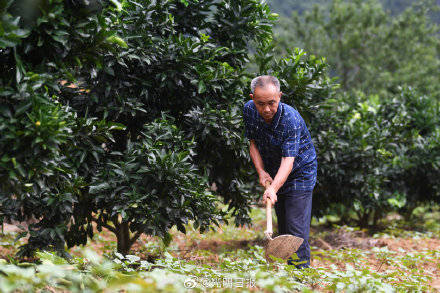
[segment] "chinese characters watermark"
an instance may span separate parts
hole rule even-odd
[[[255,279],[249,278],[216,278],[202,277],[192,276],[185,279],[184,283],[184,287],[187,288],[203,287],[206,288],[255,288]]]

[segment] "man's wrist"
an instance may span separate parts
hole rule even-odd
[[[280,187],[278,185],[275,181],[273,181],[270,187],[273,188],[274,192],[277,193]]]
[[[262,168],[255,167],[256,171],[257,169],[258,176],[262,177],[260,176],[264,174],[264,169]]]

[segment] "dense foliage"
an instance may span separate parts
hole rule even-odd
[[[62,251],[65,243],[69,246],[84,244],[93,234],[92,224],[96,223],[99,231],[104,226],[117,235],[119,252],[127,253],[134,241],[143,233],[160,236],[169,241],[168,229],[175,225],[184,233],[184,225],[191,221],[202,230],[223,220],[223,212],[216,207],[217,199],[209,189],[214,182],[216,192],[228,204],[237,225],[249,222],[248,210],[255,197],[255,182],[242,132],[241,107],[246,100],[249,77],[243,69],[248,61],[248,45],[251,41],[258,48],[270,48],[271,24],[276,18],[265,5],[255,1],[127,1],[101,5],[97,2],[46,0],[35,4],[40,10],[36,15],[23,15],[25,10],[16,9],[25,2],[2,1],[3,26],[6,30],[2,37],[2,100],[1,125],[3,132],[0,143],[2,149],[0,214],[1,220],[34,220],[29,229],[30,237],[20,254],[30,254],[34,249],[51,247]],[[283,76],[283,86],[293,86],[289,99],[303,104],[305,109],[314,102],[313,87],[323,87],[326,92],[331,87],[322,74],[325,66],[321,61],[304,58],[303,53],[297,52],[273,64],[274,70]]]
[[[378,0],[360,1],[352,1],[334,0],[326,7],[320,6],[306,12],[302,15],[295,14],[290,18],[284,18],[277,30],[277,40],[280,53],[293,47],[300,47],[316,55],[326,57],[332,69],[332,75],[337,76],[344,91],[361,90],[368,93],[384,95],[388,92],[398,95],[398,87],[406,85],[417,88],[419,92],[440,99],[440,87],[437,81],[438,69],[440,65],[440,41],[439,36],[440,28],[429,19],[429,12],[434,9],[434,5],[415,6],[396,16],[389,15]]]
[[[318,257],[326,260],[343,259],[346,263],[343,268],[333,265],[332,269],[324,268],[312,268],[304,270],[297,270],[282,263],[270,264],[261,256],[264,252],[262,246],[255,246],[246,251],[242,250],[234,253],[223,253],[219,255],[220,267],[215,269],[210,266],[199,267],[196,263],[179,259],[166,252],[163,257],[154,264],[133,255],[124,256],[119,254],[112,259],[103,258],[91,251],[86,251],[84,257],[76,257],[72,264],[52,254],[46,253],[37,254],[43,262],[42,264],[23,264],[19,266],[0,262],[0,289],[4,292],[14,292],[18,290],[34,291],[41,290],[49,286],[53,289],[74,292],[100,292],[104,290],[118,291],[122,290],[137,291],[162,292],[165,287],[168,292],[181,292],[190,288],[201,290],[215,290],[219,292],[229,292],[234,289],[243,292],[253,292],[257,290],[272,291],[278,289],[313,292],[310,288],[323,289],[335,292],[373,292],[382,291],[393,292],[397,289],[403,291],[429,290],[432,276],[428,276],[419,268],[427,261],[433,261],[440,256],[440,252],[436,250],[422,251],[403,256],[386,248],[375,248],[371,251],[365,252],[355,249],[346,249],[341,256],[332,251],[324,252]],[[401,267],[402,271],[395,273],[387,271],[378,273],[375,268],[356,269],[363,265],[363,260],[373,256],[384,262]],[[275,270],[277,278],[273,278]]]
[[[258,67],[257,74],[269,73],[278,77],[282,83],[283,101],[296,107],[307,121],[318,150],[319,179],[314,198],[314,214],[335,213],[345,222],[354,219],[364,226],[375,223],[389,211],[397,210],[409,216],[417,205],[439,201],[439,188],[436,178],[440,167],[439,126],[439,86],[436,73],[440,64],[438,28],[429,21],[427,8],[411,9],[392,19],[377,1],[332,1],[329,18],[321,7],[283,22],[286,34],[278,33],[273,43],[272,25],[277,18],[263,2],[253,0],[231,1],[200,0],[126,1],[0,0],[0,221],[27,221],[32,224],[18,237],[31,236],[19,254],[28,255],[38,248],[52,248],[58,250],[87,243],[97,229],[107,228],[117,236],[118,251],[126,254],[141,234],[157,235],[170,242],[169,228],[175,226],[184,233],[188,222],[203,231],[226,220],[224,211],[218,207],[219,198],[226,204],[237,225],[249,223],[249,211],[257,196],[256,177],[250,162],[241,119],[242,105],[248,98],[250,74],[245,71],[250,62],[249,47],[254,50],[252,62]],[[335,91],[337,81],[328,77],[326,60],[308,54],[298,46],[328,58],[332,75],[340,77],[341,91]]]
[[[317,119],[327,123],[318,125],[318,143],[320,150],[320,180],[314,195],[320,199],[315,201],[316,212],[321,214],[334,213],[347,223],[354,218],[360,226],[376,225],[378,221],[384,217],[391,211],[399,210],[409,217],[413,209],[422,204],[439,202],[439,184],[436,178],[439,172],[440,146],[438,141],[439,123],[438,103],[412,90],[402,88],[399,96],[383,100],[377,95],[366,96],[362,94],[346,96],[339,100],[329,100],[327,104],[329,108]]]
[[[268,263],[264,258],[264,248],[259,245],[251,245],[237,249],[237,243],[263,236],[265,208],[252,208],[251,217],[258,228],[252,229],[238,228],[233,225],[222,225],[221,229],[201,235],[189,225],[185,237],[174,228],[171,232],[176,240],[167,247],[161,246],[159,240],[146,242],[142,238],[135,254],[125,255],[114,253],[115,245],[109,236],[94,238],[93,245],[96,250],[74,248],[75,257],[68,261],[48,252],[37,253],[38,263],[18,263],[12,258],[8,261],[0,258],[0,288],[1,292],[56,290],[54,291],[87,292],[117,291],[180,292],[193,285],[195,291],[214,290],[220,292],[240,291],[245,292],[285,290],[291,291],[320,292],[324,291],[339,292],[380,292],[435,291],[438,286],[438,262],[440,255],[439,246],[434,245],[440,241],[434,238],[440,232],[439,218],[440,214],[437,206],[436,213],[429,213],[427,208],[420,210],[417,222],[430,231],[423,233],[405,230],[393,220],[388,221],[388,230],[367,238],[358,238],[353,236],[364,234],[359,228],[335,227],[325,230],[323,226],[315,226],[311,236],[314,241],[318,239],[339,239],[342,249],[331,242],[333,247],[321,248],[314,248],[312,252],[313,268],[300,270],[287,266],[282,262]],[[4,246],[13,246],[15,233],[0,234],[0,240]],[[355,243],[361,239],[370,243],[364,247],[352,247],[349,243]],[[145,253],[157,255],[155,259],[145,257]],[[415,247],[408,251],[403,250],[410,243]],[[188,250],[182,250],[182,241]],[[206,243],[203,247],[195,243]],[[102,243],[109,243],[103,248]],[[212,242],[212,246],[205,245]]]
[[[290,17],[293,13],[297,13],[301,14],[311,9],[315,6],[328,7],[328,4],[332,1],[320,0],[301,1],[299,0],[272,0],[267,2],[273,11],[281,14],[284,16]],[[421,3],[423,4],[428,3],[432,4],[433,2],[440,6],[440,2],[437,0],[424,0],[420,1],[408,0],[380,0],[380,2],[383,6],[386,11],[392,15],[397,15],[401,13],[406,9],[411,6],[417,3]],[[435,10],[430,13],[430,17],[437,23],[440,23],[440,12],[437,10]]]
[[[333,93],[333,98],[326,99],[316,111],[310,125],[318,150],[318,183],[315,191],[314,210],[315,215],[334,214],[344,222],[350,223],[354,220],[361,226],[376,225],[388,212],[397,210],[409,218],[417,205],[439,202],[440,198],[436,177],[439,172],[440,156],[438,138],[440,88],[437,81],[440,62],[440,50],[439,27],[430,20],[430,14],[435,8],[435,4],[416,5],[395,16],[388,13],[379,1],[351,1],[335,0],[323,5],[307,9],[301,14],[294,14],[289,18],[282,19],[276,30],[276,49],[279,55],[298,45],[320,56],[326,56],[332,73],[340,83],[341,87]]]

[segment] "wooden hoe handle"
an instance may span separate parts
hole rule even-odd
[[[272,228],[272,203],[269,197],[266,200],[266,213],[267,225],[266,230],[265,232],[266,236],[271,238],[273,233]],[[266,189],[271,185],[269,181],[266,181],[265,183],[265,187]]]

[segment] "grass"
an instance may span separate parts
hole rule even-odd
[[[432,292],[439,289],[440,269],[440,210],[420,211],[411,230],[403,220],[391,220],[382,232],[370,235],[368,231],[355,228],[323,225],[313,226],[311,234],[313,269],[297,270],[283,262],[267,263],[263,256],[264,209],[254,208],[251,215],[254,223],[253,227],[236,227],[232,224],[222,226],[218,229],[202,234],[188,226],[186,235],[172,229],[173,240],[167,248],[158,238],[144,236],[135,244],[132,254],[125,256],[115,253],[115,244],[112,233],[98,234],[86,248],[78,247],[69,250],[75,257],[70,263],[50,253],[38,253],[41,263],[13,264],[14,260],[6,257],[5,253],[10,255],[18,244],[14,243],[15,233],[7,233],[1,237],[2,248],[0,254],[5,259],[0,262],[0,292],[32,292],[36,291],[45,292],[119,292],[155,291],[160,292],[181,292],[185,290],[224,292],[249,291],[280,292],[290,291],[311,292],[317,291],[352,292],[402,292],[413,291]]]

